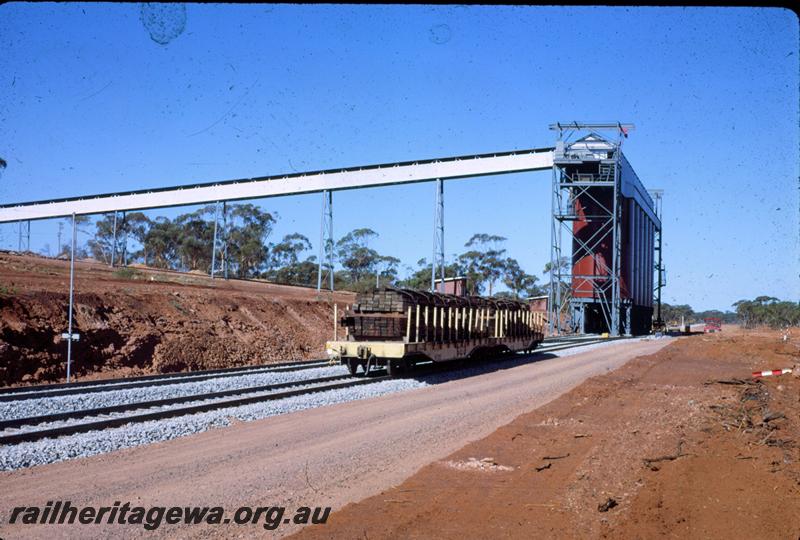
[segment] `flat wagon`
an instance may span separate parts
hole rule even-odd
[[[519,351],[533,351],[543,339],[544,314],[532,311],[527,303],[521,301],[471,296],[458,296],[407,289],[385,287],[372,292],[359,294],[355,302],[338,322],[345,332],[344,338],[327,342],[326,349],[330,359],[347,366],[353,376],[357,374],[360,366],[364,373],[378,367],[385,367],[390,375],[394,376],[420,362],[441,362],[484,357]]]

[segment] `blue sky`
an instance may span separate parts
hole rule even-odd
[[[798,19],[783,9],[309,5],[187,5],[184,30],[167,44],[157,43],[143,24],[139,4],[9,4],[0,5],[0,154],[9,164],[0,177],[0,201],[12,202],[327,168],[548,146],[555,140],[547,125],[558,120],[625,121],[637,124],[623,149],[647,188],[664,188],[665,261],[668,269],[667,303],[690,303],[696,309],[727,308],[737,299],[764,294],[800,300],[800,236],[798,188]],[[507,250],[537,276],[549,257],[550,173],[542,172],[446,182],[446,253],[457,253],[475,231],[507,236]],[[366,226],[381,234],[372,247],[412,264],[431,253],[434,186],[422,184],[335,193],[335,234]],[[280,215],[274,239],[297,230],[318,243],[320,194],[263,200],[264,207]],[[32,223],[32,249],[56,245],[57,224],[53,221]],[[0,226],[0,248],[17,248],[16,224]]]

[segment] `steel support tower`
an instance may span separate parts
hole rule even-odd
[[[440,292],[444,292],[445,282],[445,258],[444,235],[444,195],[443,180],[440,178],[436,180],[434,223],[433,246],[433,250],[431,266],[431,292],[436,292],[436,275],[438,270],[440,274]]]
[[[656,228],[655,233],[655,268],[656,278],[654,290],[654,301],[656,308],[654,323],[655,328],[660,329],[665,329],[665,324],[661,316],[662,290],[666,285],[666,274],[663,262],[662,228]],[[662,216],[662,210],[663,190],[658,189],[656,190],[648,190],[654,201],[655,211],[660,220]]]
[[[18,222],[18,231],[19,235],[18,244],[18,252],[30,252],[30,220],[26,220]]]
[[[616,123],[604,124],[573,123],[550,125],[558,134],[553,160],[550,283],[548,309],[549,328],[551,335],[563,334],[568,328],[570,332],[587,333],[587,313],[599,311],[611,336],[620,336],[622,302],[620,284],[622,244],[620,165],[622,138],[633,125]],[[614,130],[617,134],[617,142],[603,141],[611,144],[612,150],[604,157],[594,153],[587,142],[582,156],[566,151],[571,142],[577,145],[581,142],[572,140],[576,134],[591,132]],[[575,262],[590,257],[595,267],[593,273],[576,273]],[[575,221],[587,224],[591,235],[576,234]],[[577,205],[579,199],[590,202],[590,209],[579,215]],[[601,255],[610,251],[610,260]],[[565,236],[570,246],[564,250]]]
[[[323,274],[327,272],[330,292],[334,290],[334,250],[333,223],[332,190],[324,190],[321,217],[320,246],[319,254],[317,291],[321,292],[323,281]]]
[[[214,204],[214,228],[212,248],[212,256],[210,276],[213,280],[218,272],[222,272],[224,278],[228,279],[227,262],[228,233],[227,214],[227,202],[222,200],[222,208],[221,215],[222,225],[220,229],[219,225],[220,217],[219,201]]]

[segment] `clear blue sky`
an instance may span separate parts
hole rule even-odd
[[[157,43],[143,24],[139,4],[10,4],[0,5],[0,155],[9,163],[0,178],[0,201],[11,202],[316,169],[547,146],[555,140],[547,125],[556,120],[627,121],[637,124],[624,149],[647,188],[664,188],[665,261],[668,268],[667,303],[690,303],[696,309],[727,308],[738,299],[763,294],[800,299],[798,168],[798,19],[792,12],[779,9],[695,8],[186,5],[185,29],[167,44]],[[508,252],[538,276],[549,257],[549,172],[447,182],[445,187],[447,254],[459,252],[473,232],[506,235]],[[372,246],[409,264],[431,255],[433,184],[335,193],[334,224],[337,235],[358,227],[371,227],[381,235]],[[280,215],[274,238],[297,230],[318,243],[320,194],[263,200],[264,207]],[[56,222],[33,222],[32,249],[56,245]],[[16,224],[0,226],[0,247],[17,249]],[[181,26],[170,18],[163,30]]]

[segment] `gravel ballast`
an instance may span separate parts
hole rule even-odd
[[[343,365],[334,366],[287,372],[269,372],[231,377],[223,377],[194,382],[181,383],[170,385],[137,388],[23,400],[0,402],[0,420],[6,420],[88,409],[172,398],[274,384],[282,384],[338,375],[344,375],[348,373]]]
[[[268,391],[250,392],[225,397],[193,400],[189,402],[183,402],[175,404],[150,407],[144,407],[117,412],[107,413],[97,416],[84,417],[25,425],[0,432],[0,436],[18,433],[39,431],[88,422],[134,416],[140,414],[150,414],[168,410],[214,403],[237,399],[254,397],[265,398],[273,394],[279,394],[289,391],[298,391],[318,387],[324,387],[333,384],[340,384],[348,381],[344,379],[324,383],[316,382],[308,384],[298,382],[288,387],[282,387]],[[347,380],[359,380],[353,378]]]
[[[182,436],[205,431],[211,428],[229,426],[232,419],[247,421],[355,400],[368,398],[428,385],[426,383],[408,379],[397,379],[344,389],[333,390],[278,400],[218,410],[176,418],[135,424],[99,431],[0,447],[0,470],[12,470],[70,459],[84,457],[145,444],[173,439]]]
[[[182,373],[167,373],[160,376],[152,376],[110,379],[102,379],[94,381],[77,381],[72,388],[77,389],[79,384],[86,389],[118,390],[126,388],[133,384],[143,383],[156,385],[165,383],[172,384],[177,384],[185,382],[197,382],[219,377],[231,377],[281,371],[291,371],[307,369],[314,367],[325,367],[327,361],[317,360],[302,362],[309,365],[300,365],[296,364],[284,366],[280,364],[251,367],[246,366],[228,371],[222,370],[217,374],[200,371],[190,371]],[[14,388],[14,394],[23,398],[30,398],[32,393],[40,397],[55,397],[48,395],[63,392],[66,387],[62,382],[50,385],[21,387]]]

